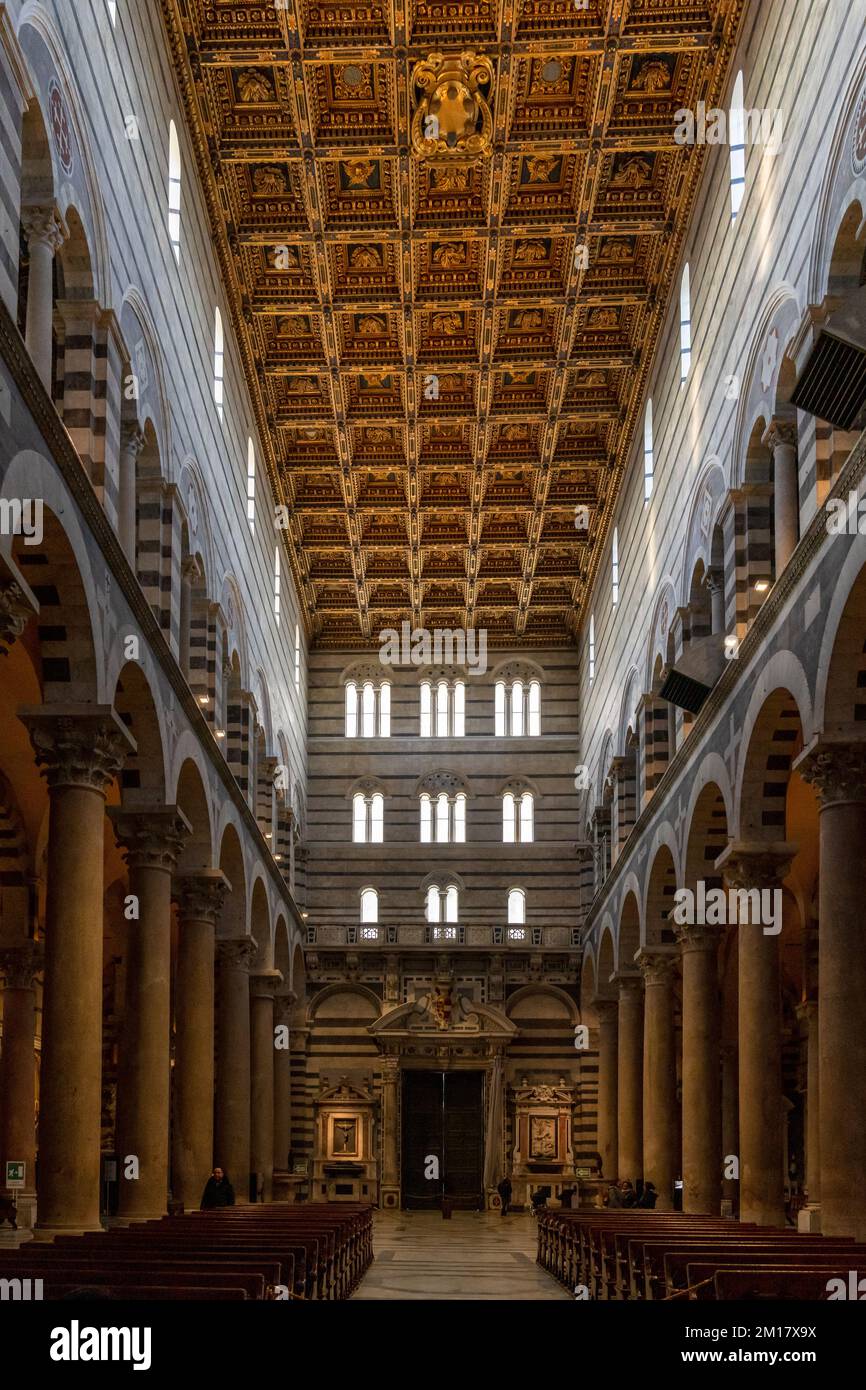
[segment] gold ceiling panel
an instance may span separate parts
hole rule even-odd
[[[745,0],[543,0],[161,0],[225,280],[226,294],[257,413],[275,498],[290,510],[284,538],[314,640],[325,645],[363,645],[406,617],[416,625],[485,626],[493,644],[571,642],[607,538],[614,501],[642,409],[646,375],[676,273],[704,155],[673,142],[674,114],[680,107],[719,103]],[[589,531],[574,529],[577,504],[589,508]]]

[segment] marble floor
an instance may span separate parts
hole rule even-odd
[[[530,1214],[515,1213],[504,1218],[497,1213],[455,1212],[451,1220],[443,1220],[439,1213],[406,1212],[390,1213],[376,1213],[374,1229],[374,1261],[353,1297],[357,1300],[568,1300],[569,1294],[535,1262],[536,1226]]]

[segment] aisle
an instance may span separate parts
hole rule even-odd
[[[374,1228],[374,1262],[353,1297],[362,1300],[530,1300],[569,1299],[566,1291],[535,1263],[536,1225],[530,1214],[514,1214],[503,1218],[497,1213],[456,1212],[450,1221],[444,1221],[439,1213],[402,1212],[376,1214]]]

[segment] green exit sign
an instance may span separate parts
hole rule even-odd
[[[24,1161],[12,1161],[6,1160],[6,1167],[5,1184],[7,1188],[22,1188],[25,1184],[26,1165]]]

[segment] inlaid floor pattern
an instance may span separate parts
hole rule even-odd
[[[537,1227],[531,1215],[518,1213],[504,1218],[495,1213],[455,1212],[451,1220],[443,1220],[439,1213],[402,1212],[376,1214],[374,1232],[374,1262],[353,1297],[362,1300],[529,1300],[568,1299],[567,1291],[535,1263]]]

